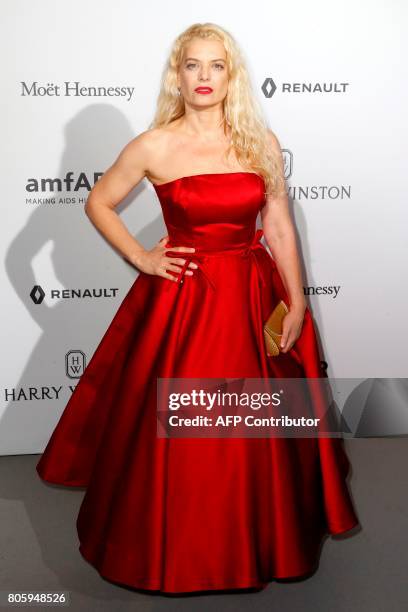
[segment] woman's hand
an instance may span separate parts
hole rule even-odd
[[[178,278],[167,271],[171,270],[179,274],[186,260],[182,258],[172,257],[167,257],[167,251],[182,252],[194,252],[196,248],[190,247],[164,247],[168,240],[168,236],[164,236],[151,250],[146,250],[139,252],[134,256],[132,261],[138,269],[147,274],[160,276],[177,282]],[[190,262],[188,268],[196,269],[198,266],[194,262]],[[186,269],[185,274],[192,275],[192,270]]]
[[[301,333],[306,305],[300,306],[290,306],[288,312],[283,319],[282,326],[282,335],[279,348],[280,352],[286,353],[291,349]]]

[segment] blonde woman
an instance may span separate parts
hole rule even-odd
[[[268,129],[253,95],[243,58],[231,34],[213,23],[193,24],[175,40],[163,76],[156,115],[151,126],[124,147],[117,159],[93,188],[85,206],[88,217],[114,247],[139,273],[83,374],[36,468],[44,481],[87,488],[76,523],[82,556],[105,578],[119,584],[166,593],[262,588],[275,578],[307,576],[317,568],[319,546],[323,535],[346,532],[358,524],[346,484],[349,463],[339,438],[287,437],[209,434],[210,427],[182,436],[158,436],[158,379],[316,378],[323,376],[311,314],[306,306],[294,231],[288,210],[281,150],[276,136]],[[169,233],[148,250],[129,233],[114,209],[143,178],[153,183]],[[273,356],[265,350],[263,324],[281,299],[287,306],[279,354]],[[206,406],[200,416],[214,417]],[[261,242],[263,234],[272,256]],[[255,228],[259,214],[263,228]]]

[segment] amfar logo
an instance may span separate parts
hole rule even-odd
[[[65,356],[65,363],[66,375],[70,378],[80,378],[84,371],[86,367],[86,357],[84,353],[80,350],[70,350]]]
[[[50,299],[61,299],[88,298],[115,297],[119,289],[117,288],[104,289],[99,289],[52,289],[50,292]],[[35,285],[30,292],[30,297],[35,304],[42,304],[46,294],[40,285]]]
[[[21,80],[21,96],[46,97],[58,97],[62,96],[67,97],[126,97],[126,102],[131,100],[135,87],[122,87],[88,86],[80,85],[79,81],[70,82],[65,80],[61,86],[53,83],[40,84],[35,81],[28,84]]]
[[[319,82],[313,83],[289,83],[283,82],[281,85],[281,91],[284,93],[345,93],[346,88],[351,84],[339,82],[341,83],[332,82],[328,83],[324,82],[320,83]],[[276,84],[271,77],[267,77],[262,84],[261,88],[266,98],[271,98],[274,94],[277,88]]]
[[[74,179],[74,172],[70,171],[66,173],[65,178],[44,178],[38,179],[32,178],[28,179],[26,186],[26,191],[33,193],[34,192],[44,192],[48,190],[50,192],[75,192],[84,188],[90,191],[95,184],[104,173],[102,172],[93,172],[93,185],[83,171]]]

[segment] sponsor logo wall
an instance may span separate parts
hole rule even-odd
[[[71,394],[114,315],[139,273],[104,240],[83,211],[90,190],[132,138],[146,129],[153,117],[164,63],[173,38],[196,17],[186,20],[164,3],[160,14],[156,3],[144,6],[143,13],[129,0],[114,17],[95,2],[84,5],[81,21],[68,11],[57,24],[44,5],[31,12],[10,4],[1,28],[7,62],[2,78],[2,168],[3,253],[2,300],[3,365],[0,380],[0,454],[41,453]],[[349,379],[406,378],[405,341],[407,337],[405,272],[407,260],[407,208],[405,204],[407,80],[400,77],[408,44],[405,37],[398,36],[398,11],[405,12],[405,6],[370,6],[370,31],[366,27],[366,13],[356,6],[346,10],[348,36],[344,37],[345,22],[322,14],[318,34],[312,36],[300,17],[288,39],[288,22],[305,10],[300,0],[292,4],[289,16],[284,6],[271,8],[256,0],[244,21],[219,5],[209,19],[231,30],[244,50],[254,91],[269,123],[282,145],[291,214],[296,225],[306,298],[318,325],[323,367],[329,376]],[[131,233],[148,248],[167,233],[153,187],[143,179],[116,209]],[[98,34],[89,44],[89,31],[98,10]],[[21,35],[17,37],[10,24],[18,19]],[[278,27],[270,28],[271,15]]]

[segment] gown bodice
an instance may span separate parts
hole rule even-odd
[[[257,216],[265,201],[265,185],[262,177],[252,172],[234,172],[232,173],[211,173],[186,176],[154,186],[162,208],[164,220],[169,233],[169,246],[194,246],[197,250],[205,252],[245,248],[254,237]]]

